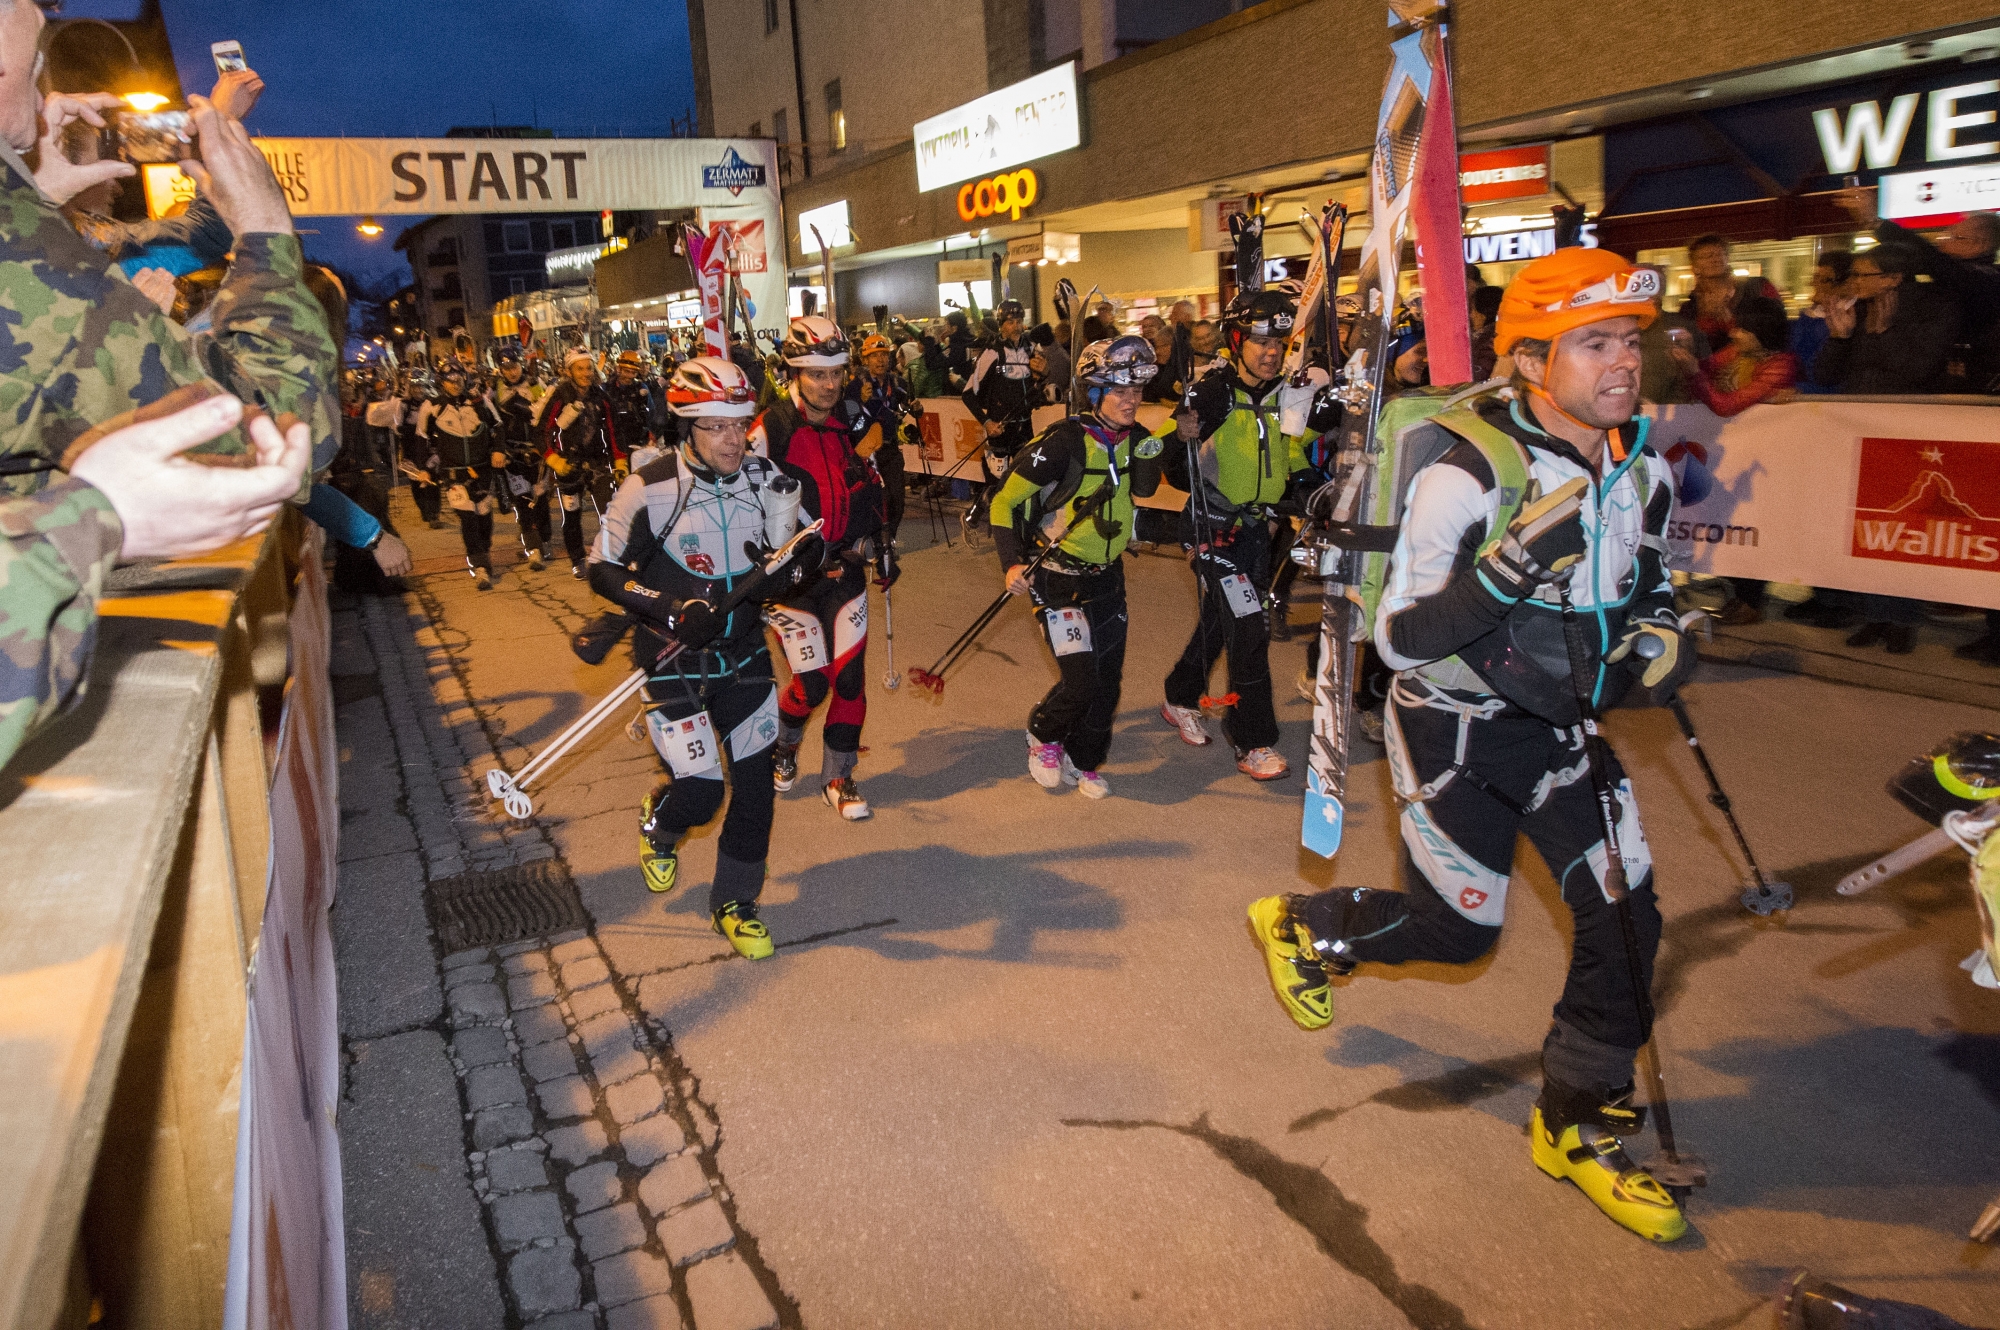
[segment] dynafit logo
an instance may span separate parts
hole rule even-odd
[[[725,189],[733,196],[739,196],[745,188],[765,186],[767,172],[762,164],[748,162],[741,158],[734,147],[729,146],[719,164],[702,168],[703,187],[709,189]]]
[[[2000,562],[2000,444],[1970,441],[1864,438],[1854,507],[1851,552],[1854,557],[1952,567],[1991,568]]]

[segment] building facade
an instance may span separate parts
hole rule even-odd
[[[833,250],[836,296],[849,321],[885,304],[895,315],[935,315],[953,290],[1001,256],[1007,292],[1043,309],[1058,276],[1101,288],[1130,314],[1180,296],[1212,303],[1225,290],[1218,214],[1260,197],[1275,258],[1305,249],[1290,219],[1332,197],[1356,211],[1350,247],[1365,234],[1367,156],[1388,57],[1382,5],[1351,0],[1268,0],[1256,5],[1098,0],[933,0],[897,7],[835,5],[827,0],[689,0],[702,131],[778,137],[783,155],[789,258],[794,286],[818,284],[819,256],[796,222],[808,213],[845,237]],[[1891,8],[1861,0],[1822,0],[1796,24],[1754,19],[1693,0],[1462,0],[1453,7],[1452,54],[1461,151],[1466,178],[1506,187],[1469,190],[1468,257],[1498,282],[1550,242],[1549,208],[1567,195],[1591,211],[1601,241],[1674,265],[1687,238],[1720,231],[1791,293],[1818,245],[1846,242],[1849,226],[1827,197],[1850,175],[1865,183],[1956,170],[1952,187],[1970,191],[2000,156],[2000,20],[1983,0],[1923,0]],[[918,124],[1065,67],[1073,81],[1079,132],[989,175],[920,181]]]
[[[454,327],[463,327],[482,343],[487,340],[492,306],[508,296],[543,290],[548,285],[547,254],[593,242],[602,232],[598,213],[504,216],[446,215],[430,218],[404,230],[395,247],[406,252],[413,272],[418,330],[430,338],[448,337]]]

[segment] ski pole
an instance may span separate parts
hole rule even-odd
[[[1794,897],[1793,889],[1788,883],[1771,881],[1764,875],[1734,814],[1731,801],[1721,785],[1694,728],[1683,699],[1677,695],[1669,701],[1669,706],[1710,788],[1709,802],[1722,813],[1752,874],[1754,885],[1744,891],[1740,899],[1744,907],[1760,917],[1792,908]]]
[[[491,797],[502,802],[509,816],[522,821],[534,814],[534,803],[524,788],[547,773],[553,766],[643,687],[648,677],[676,661],[687,649],[686,644],[675,640],[648,667],[641,667],[564,730],[518,772],[512,775],[497,767],[485,775]],[[715,614],[724,619],[760,591],[769,580],[792,559],[808,537],[816,537],[822,525],[817,519],[763,559],[755,576],[749,576],[717,604]]]
[[[884,680],[884,686],[886,690],[894,691],[900,686],[901,677],[894,664],[893,643],[893,609],[890,584],[885,580],[882,586],[884,605],[885,624],[886,672]]]
[[[1629,888],[1618,838],[1618,808],[1609,770],[1610,748],[1599,727],[1590,687],[1583,680],[1591,662],[1566,581],[1557,584],[1565,643],[1571,667],[1571,681],[1604,839],[1605,862],[1603,888],[1614,904],[1624,945],[1635,1006],[1648,1036],[1641,1050],[1658,1139],[1666,1159],[1665,1166],[1646,1165],[1657,1181],[1672,1190],[1706,1185],[1706,1172],[1702,1165],[1679,1156],[1654,1031],[1657,1016],[1644,975]]]
[[[1008,589],[1003,591],[959,637],[929,670],[913,668],[909,673],[910,682],[941,697],[944,686],[944,673],[956,662],[1006,606],[1015,593]],[[1022,576],[1028,579],[1058,547],[1069,526],[1065,526],[1062,532],[1052,535],[1024,568]],[[1102,487],[1089,498],[1078,503],[1070,526],[1088,517],[1110,497]]]

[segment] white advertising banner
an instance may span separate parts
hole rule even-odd
[[[780,209],[775,142],[757,139],[433,139],[273,138],[255,140],[275,171],[295,216],[396,215],[671,209],[758,206],[775,220]]]
[[[1681,502],[1669,535],[1675,566],[1692,571],[2000,609],[2000,404],[1974,399],[1805,398],[1784,405],[1760,405],[1726,420],[1698,405],[1656,406],[1650,440],[1673,464]]]
[[[986,175],[1078,146],[1081,141],[1076,65],[1073,60],[915,124],[913,131],[919,191],[923,192]]]
[[[321,570],[322,547],[315,527],[301,555],[298,593],[290,623],[291,678],[284,694],[270,796],[271,841],[265,910],[252,975],[238,1115],[238,1144],[224,1330],[344,1330],[347,1320],[342,1180],[336,1119],[341,1084],[337,998],[329,915],[335,891],[339,829],[338,772],[329,669],[330,622]]]

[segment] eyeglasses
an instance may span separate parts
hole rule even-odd
[[[739,417],[713,418],[696,422],[695,432],[707,435],[724,435],[731,434],[747,436],[750,428],[749,420]]]

